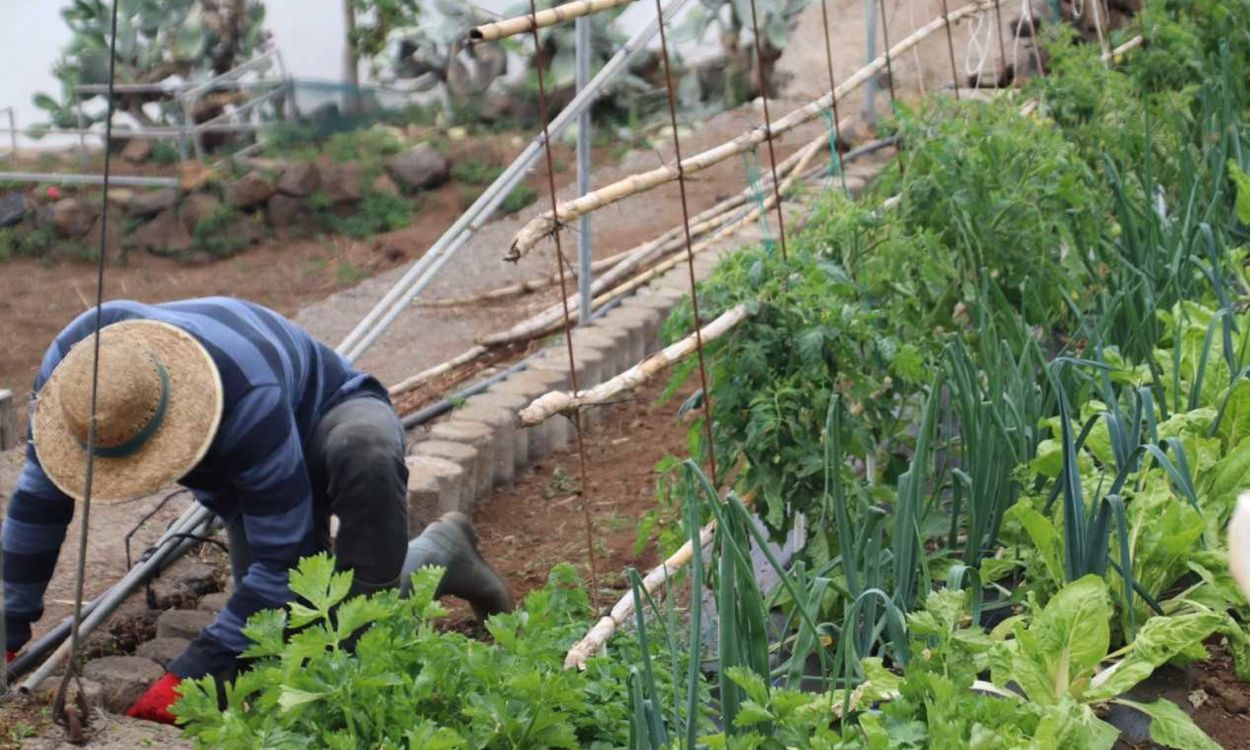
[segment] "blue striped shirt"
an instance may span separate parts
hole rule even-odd
[[[354,369],[345,359],[278,314],[258,305],[230,298],[207,298],[152,305],[120,300],[103,305],[102,325],[133,319],[162,321],[190,333],[208,350],[220,373],[225,395],[221,425],[204,459],[179,482],[227,523],[241,518],[254,560],[220,615],[171,666],[170,670],[185,678],[226,671],[249,642],[240,630],[249,616],[262,609],[284,606],[292,597],[288,587],[289,570],[301,557],[318,551],[313,492],[304,453],[319,419],[334,406],[356,396],[387,399],[386,391],[375,379]],[[8,506],[3,531],[7,649],[18,650],[30,637],[30,624],[43,614],[43,598],[74,510],[74,502],[55,488],[41,468],[32,443],[27,446],[26,461]],[[94,311],[87,311],[60,333],[45,355],[34,386],[37,393],[73,344],[93,334]]]

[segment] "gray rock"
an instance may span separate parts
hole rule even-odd
[[[18,192],[13,192],[0,197],[0,227],[7,227],[15,225],[22,220],[26,212],[28,204],[25,194]]]
[[[156,608],[164,609],[188,606],[196,602],[204,595],[220,590],[224,577],[216,565],[200,560],[184,558],[151,582],[151,588],[155,601]]]
[[[224,609],[231,595],[230,593],[225,591],[205,595],[199,600],[198,609],[215,613]]]
[[[127,212],[132,215],[141,217],[152,216],[173,208],[177,203],[178,195],[176,190],[171,187],[157,190],[135,193],[126,206]]]
[[[168,209],[133,231],[122,243],[129,249],[145,250],[157,255],[175,255],[187,251],[191,246],[192,238],[172,209]]]
[[[216,614],[203,610],[170,610],[161,614],[157,621],[157,638],[180,638],[192,640],[215,619]]]
[[[74,198],[65,198],[55,202],[51,206],[51,222],[59,237],[68,239],[77,238],[83,236],[91,226],[99,214],[99,206]]]
[[[228,184],[225,189],[225,201],[231,205],[241,209],[252,208],[264,204],[275,192],[273,185],[257,172],[253,171]]]
[[[313,218],[311,213],[300,199],[278,193],[271,197],[267,204],[267,216],[270,227],[278,231],[310,228],[313,222]]]
[[[426,144],[420,144],[407,151],[390,158],[386,165],[387,172],[402,187],[409,190],[419,190],[437,186],[447,179],[450,169],[450,161],[446,156]]]
[[[371,182],[371,190],[375,193],[393,196],[399,196],[401,191],[398,185],[387,174],[380,174]]]
[[[169,662],[181,655],[190,644],[190,640],[183,638],[159,637],[138,645],[135,655],[155,662],[167,670]]]
[[[102,686],[96,681],[83,677],[76,681],[71,681],[66,693],[67,705],[77,701],[78,686],[81,685],[84,699],[89,709],[96,709],[103,706],[104,691]],[[53,701],[60,687],[63,677],[58,676],[49,678],[42,683],[36,692],[37,698],[49,704]]]
[[[322,172],[321,186],[323,192],[331,205],[355,204],[361,201],[364,193],[364,167],[357,163],[344,163],[326,167]]]
[[[134,656],[108,656],[89,661],[82,667],[82,676],[98,683],[103,687],[103,703],[106,709],[121,714],[134,703],[150,686],[164,675],[165,671],[160,665],[150,659]]]
[[[178,215],[185,229],[189,232],[194,233],[196,226],[202,221],[211,217],[221,206],[221,202],[214,196],[204,193],[192,193],[186,197],[178,207]]]
[[[288,166],[283,172],[278,180],[277,187],[278,192],[291,196],[302,197],[308,196],[318,189],[321,183],[320,172],[316,164],[309,162],[295,162]]]
[[[119,157],[128,162],[137,164],[147,161],[150,157],[153,149],[153,145],[152,141],[146,138],[129,138]]]

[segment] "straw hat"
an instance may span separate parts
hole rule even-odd
[[[222,414],[223,392],[219,373],[208,352],[193,336],[171,325],[151,320],[130,320],[101,328],[97,401],[97,432],[91,499],[109,504],[148,495],[189,473],[205,455],[216,433]],[[32,422],[35,450],[46,474],[63,493],[82,501],[86,472],[94,343],[91,335],[76,344],[58,365],[38,395]]]

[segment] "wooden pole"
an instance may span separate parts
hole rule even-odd
[[[517,426],[527,427],[537,425],[558,414],[567,414],[585,406],[601,404],[614,400],[622,394],[634,390],[696,351],[696,345],[700,335],[703,342],[713,341],[731,330],[749,315],[745,304],[739,304],[724,313],[701,329],[658,352],[647,357],[637,364],[600,385],[581,392],[552,391],[536,399],[518,413]]]
[[[542,28],[576,19],[583,16],[628,4],[636,0],[578,0],[549,9],[541,11],[534,15],[529,14],[478,26],[469,30],[468,39],[471,44],[493,41],[519,34],[532,32],[536,28]]]
[[[772,124],[771,130],[765,126],[757,127],[734,139],[683,160],[679,171],[688,176],[753,149],[768,138],[784,134],[822,115],[835,101],[842,99],[884,69],[887,59],[906,52],[937,31],[966,17],[993,9],[992,0],[978,0],[943,17],[936,18],[918,29],[871,63],[858,70],[833,91],[792,111]],[[553,234],[558,226],[566,225],[582,215],[677,179],[679,172],[678,165],[674,164],[635,174],[574,200],[563,203],[554,211],[547,211],[531,220],[516,234],[506,260],[515,261],[530,251],[542,239]]]

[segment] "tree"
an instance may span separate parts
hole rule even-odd
[[[810,0],[759,0],[755,7],[762,36],[760,54],[757,58],[751,10],[748,0],[702,0],[691,13],[688,21],[696,39],[701,39],[712,26],[718,29],[725,57],[723,74],[724,97],[727,106],[733,106],[761,94],[757,72],[758,58],[762,57],[765,86],[769,97],[777,96],[779,85],[776,74],[776,63],[783,53],[791,29]]]
[[[263,31],[264,7],[259,0],[120,0],[116,46],[116,80],[121,83],[160,83],[174,77],[192,81],[225,72],[254,55],[266,39]],[[34,96],[34,103],[49,113],[53,127],[79,127],[74,91],[76,85],[108,83],[112,4],[99,0],[75,0],[61,12],[73,36],[52,70],[61,83],[60,99],[41,93]],[[144,126],[173,121],[177,117],[175,103],[160,93],[126,93],[115,95],[115,110],[127,113]],[[103,118],[85,113],[85,126]],[[92,94],[78,97],[86,101],[102,95]],[[158,103],[157,114],[144,105]]]

